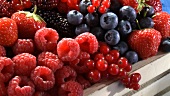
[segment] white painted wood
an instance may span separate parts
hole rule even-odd
[[[153,96],[160,92],[169,86],[170,86],[170,82],[169,84],[170,78],[170,74],[169,74],[165,76],[155,82],[148,86],[136,93],[131,96]]]
[[[155,61],[151,62],[150,63],[145,65],[146,66],[143,66],[134,72],[139,72],[141,74],[142,78],[140,82],[139,82],[141,85],[147,82],[153,78],[161,74],[169,69],[170,69],[170,53],[168,54],[164,54],[166,55],[161,56],[161,58],[156,57],[158,58]],[[97,90],[93,87],[95,90],[94,90],[91,88],[93,92],[89,93],[85,89],[85,95],[83,96],[121,96],[126,93],[132,91],[128,89],[123,87],[119,82],[115,82],[99,90]],[[144,63],[148,62],[146,61],[144,62],[143,63]],[[139,62],[141,63],[143,62]]]
[[[161,96],[170,96],[170,91],[167,92]]]

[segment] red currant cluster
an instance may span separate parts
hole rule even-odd
[[[1,3],[0,8],[0,17],[6,17],[4,16],[10,17],[14,12],[26,9],[31,7],[32,5],[31,1],[29,0],[9,0],[11,1],[4,0],[0,0],[0,5]]]
[[[90,82],[97,83],[95,82],[100,82],[102,80],[116,78],[121,80],[124,85],[128,88],[134,88],[132,89],[137,90],[141,87],[140,86],[138,83],[141,78],[140,74],[138,73],[134,73],[130,75],[129,74],[129,73],[132,69],[132,65],[128,63],[128,61],[125,57],[121,57],[119,51],[117,50],[111,50],[107,44],[102,42],[100,42],[99,45],[99,51],[93,55],[91,59],[87,59],[85,62],[85,64],[88,68],[90,70],[88,74],[88,79],[89,77]]]
[[[110,0],[101,0],[103,1],[99,0],[91,0],[92,4],[93,5],[89,5],[87,9],[89,13],[92,13],[96,11],[94,10],[98,9],[99,12],[103,14],[104,13],[105,13],[110,6],[110,2],[111,4]]]

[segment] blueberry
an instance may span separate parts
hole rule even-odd
[[[118,25],[118,30],[122,36],[124,36],[132,32],[132,30],[131,25],[129,21],[121,20]]]
[[[95,27],[98,26],[99,22],[99,17],[97,13],[91,13],[93,14],[89,13],[85,16],[85,20],[87,24],[91,27]]]
[[[120,41],[117,45],[113,46],[113,49],[115,49],[119,50],[120,54],[122,55],[126,54],[125,53],[129,48],[126,42],[122,41]]]
[[[130,21],[130,22],[135,20],[137,16],[136,13],[136,11],[134,10],[135,9],[130,6],[124,6],[120,8],[119,12],[119,16],[121,20],[126,20]]]
[[[153,20],[149,17],[145,17],[143,18],[142,18],[139,20],[139,24],[141,28],[151,28],[155,25],[154,24]]]
[[[130,22],[132,29],[133,30],[138,29],[138,28],[136,20],[135,20],[131,22]]]
[[[89,26],[86,24],[81,24],[77,26],[76,27],[75,31],[76,35],[78,35],[85,32],[89,32],[90,30]]]
[[[108,30],[116,28],[118,24],[118,18],[116,14],[112,12],[108,12],[104,14],[100,17],[100,24],[103,29],[107,29]]]
[[[140,15],[143,17],[152,17],[155,13],[154,8],[151,6],[147,6],[149,7],[145,7],[141,10]]]
[[[79,4],[80,12],[84,14],[88,13],[87,8],[90,4],[91,6],[91,1],[89,0],[82,0]]]
[[[134,51],[127,51],[125,55],[125,57],[129,60],[127,61],[131,64],[135,64],[134,63],[138,62],[138,54]]]
[[[78,11],[76,10],[72,10],[68,12],[67,17],[68,22],[73,25],[80,25],[78,24],[82,23],[83,19],[83,15]]]
[[[160,46],[162,51],[165,52],[170,52],[170,37],[166,37],[168,38],[163,39]]]
[[[105,33],[105,34],[104,38],[106,43],[108,43],[110,45],[114,45],[118,44],[118,43],[120,40],[120,36],[119,32],[113,29],[110,30]]]
[[[94,35],[95,35],[98,40],[100,41],[104,41],[104,39],[105,31],[100,27],[95,27],[93,28],[92,28],[90,32]]]
[[[118,12],[121,7],[121,5],[119,1],[117,0],[111,0],[110,9],[112,12],[117,13],[118,13]]]

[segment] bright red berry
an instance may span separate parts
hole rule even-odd
[[[109,73],[112,75],[117,75],[118,74],[120,69],[119,69],[118,65],[114,64],[110,64],[108,68]]]
[[[123,69],[127,72],[130,72],[132,70],[132,66],[133,65],[129,64]]]
[[[95,83],[101,80],[101,73],[97,70],[92,70],[88,73],[88,77],[91,82]]]
[[[103,14],[107,11],[107,9],[105,5],[101,5],[99,8],[99,12]]]
[[[0,81],[0,96],[7,96],[7,89],[4,82]]]
[[[125,68],[128,64],[128,60],[124,57],[120,57],[117,62],[117,63],[120,69],[121,68]]]
[[[98,7],[100,4],[101,0],[92,0],[92,5],[96,7]]]
[[[99,71],[103,71],[107,70],[108,66],[108,64],[106,60],[102,59],[98,60],[96,63],[96,67]]]
[[[138,83],[140,81],[141,77],[140,73],[132,73],[130,76],[132,84],[133,83]]]
[[[118,76],[119,74],[119,78],[125,78],[127,76],[127,72],[125,70],[121,69],[120,68],[119,72]]]
[[[78,75],[76,79],[76,81],[82,85],[83,89],[85,89],[91,86],[90,82],[83,77],[84,76]]]
[[[105,54],[105,60],[109,63],[107,64],[111,64],[115,62],[114,59],[114,58],[111,54],[107,54],[106,56]]]
[[[95,12],[95,8],[96,10],[95,6],[91,5],[90,4],[87,8],[88,12],[91,13]]]
[[[108,45],[99,45],[100,47],[99,48],[99,52],[105,55],[109,53],[110,51],[110,49]]]
[[[128,75],[126,76],[122,79],[121,78],[121,82],[125,85],[129,84],[130,82],[130,77]]]
[[[105,59],[104,55],[100,53],[96,53],[94,56],[94,61],[96,62],[101,59]]]
[[[106,6],[106,8],[109,8],[111,3],[110,0],[103,0],[102,3],[102,5]]]
[[[6,51],[4,47],[0,45],[0,56],[4,56],[2,57],[6,56]]]
[[[139,90],[140,89],[140,85],[137,83],[132,83],[131,82],[130,87],[134,89],[132,90]]]
[[[85,64],[88,68],[90,70],[91,70],[95,68],[95,62],[93,60],[89,59],[88,59],[84,62]]]
[[[112,50],[108,53],[111,54],[113,57],[115,62],[119,59],[120,55],[119,51],[117,50]]]

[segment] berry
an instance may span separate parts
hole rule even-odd
[[[101,1],[99,0],[92,0],[92,5],[96,7],[98,7],[100,5]]]
[[[134,63],[138,62],[139,58],[138,59],[138,54],[134,51],[127,51],[125,54],[125,56],[130,64],[134,64]]]
[[[104,41],[104,37],[105,31],[100,27],[93,27],[90,32],[94,35],[96,36],[97,40],[102,41]]]
[[[77,26],[76,27],[75,31],[76,35],[78,35],[85,32],[89,32],[90,31],[90,27],[86,24],[81,24]]]
[[[162,10],[162,5],[161,0],[150,0],[146,1],[146,3],[147,4],[153,7],[155,12],[161,12]]]
[[[162,37],[160,32],[156,30],[151,28],[152,29],[146,29],[133,31],[132,34],[130,34],[128,41],[129,44],[132,49],[133,50],[138,53],[139,57],[143,59],[144,59],[148,58],[157,54],[159,45],[160,45],[161,39]],[[158,42],[155,42],[156,41]]]
[[[106,8],[109,8],[110,6],[110,2],[111,4],[110,0],[103,0],[102,3],[102,5],[106,6]]]
[[[88,69],[90,70],[95,69],[95,62],[93,60],[89,59],[86,59],[88,60],[84,60],[86,61],[84,62]]]
[[[121,80],[122,83],[126,85],[130,83],[130,77],[128,75],[126,76],[122,79]]]
[[[98,70],[94,69],[95,70],[91,70],[88,74],[88,77],[91,82],[95,83],[100,81],[101,79],[101,74]]]
[[[36,57],[28,53],[23,53],[19,54],[13,57],[12,59],[15,64],[14,66],[15,74],[15,75],[19,75],[30,76],[31,72],[36,66]]]
[[[87,23],[88,26],[93,27],[97,27],[99,24],[99,15],[95,12],[91,13],[89,13],[85,15],[85,19],[84,17],[86,23]]]
[[[101,5],[98,10],[99,10],[99,12],[103,14],[107,11],[107,7],[105,5]]]
[[[118,78],[125,78],[127,75],[127,73],[124,69],[120,69],[119,72],[118,76],[120,77]]]
[[[110,10],[115,13],[119,13],[118,12],[121,7],[121,5],[119,1],[121,0],[110,0],[111,2],[110,6]]]
[[[48,92],[42,91],[36,91],[33,96],[50,96],[50,94],[46,93]]]
[[[116,28],[118,24],[118,18],[116,14],[112,12],[108,12],[104,14],[100,17],[100,24],[103,29],[107,29],[107,30]]]
[[[99,50],[99,52],[105,55],[109,53],[110,51],[110,49],[108,45],[107,44],[105,45],[100,45]]]
[[[79,25],[83,20],[83,15],[78,11],[76,10],[72,10],[68,12],[67,17],[68,22],[73,25]]]
[[[62,14],[67,14],[71,9],[68,7],[67,2],[61,2],[60,0],[56,0],[59,1],[57,7],[58,11]],[[51,10],[50,9],[50,11],[51,11]]]
[[[138,73],[133,73],[130,75],[131,81],[131,82],[136,83],[138,83],[140,81],[141,77],[142,76]]]
[[[18,38],[18,34],[17,25],[15,21],[9,18],[5,17],[1,18],[0,19],[0,27],[1,25],[0,30],[0,45],[3,46],[9,46],[9,47],[13,45],[16,41]]]
[[[114,64],[110,64],[108,68],[108,72],[112,75],[117,75],[119,73],[119,69],[118,65]]]
[[[114,45],[118,44],[118,43],[120,40],[120,36],[119,32],[113,29],[110,30],[105,33],[105,34],[104,38],[106,43],[108,43],[110,45]]]
[[[105,59],[104,55],[101,53],[96,53],[94,56],[94,61],[96,62],[101,59]]]
[[[75,39],[78,43],[80,45],[80,49],[85,52],[92,54],[96,52],[97,52],[98,48],[98,41],[96,37],[91,33],[87,32],[83,33],[77,36]]]
[[[123,69],[127,72],[130,72],[132,70],[132,66],[133,65],[129,64]]]
[[[8,96],[33,96],[34,91],[35,93],[35,88],[34,84],[28,77],[24,76],[16,76],[12,78],[9,83],[7,91],[8,92]]]
[[[18,39],[12,48],[13,49],[13,53],[16,55],[23,53],[28,53],[33,54],[34,50],[34,44],[32,39]]]
[[[7,96],[7,89],[4,83],[0,81],[0,96]]]
[[[120,41],[117,45],[113,46],[113,47],[114,50],[118,50],[120,54],[120,55],[124,55],[129,48],[127,43],[124,41]]]
[[[59,69],[63,67],[64,64],[63,63],[58,57],[58,56],[50,52],[42,52],[42,53],[38,55],[38,65],[41,66],[45,66],[49,68],[54,72]]]
[[[53,88],[53,87],[55,83],[55,79],[54,74],[51,69],[47,68],[49,67],[42,66],[38,66],[32,71],[31,75],[31,79],[34,83],[36,87],[37,90],[43,91],[48,90],[52,88]]]
[[[120,54],[118,50],[112,50],[108,53],[113,56],[114,62],[118,60],[120,56]]]
[[[91,5],[90,4],[87,8],[88,12],[91,13],[95,12],[95,8],[96,10],[95,6]]]
[[[152,17],[154,24],[154,29],[158,30],[161,34],[163,39],[169,37],[170,35],[170,30],[169,32],[170,28],[170,23],[169,25],[170,19],[170,15],[166,12],[158,12],[156,13],[155,14],[153,18]]]
[[[162,40],[161,43],[160,47],[163,52],[170,52],[170,38],[168,36],[167,38]]]
[[[59,38],[59,36],[56,30],[55,30],[51,28],[46,28],[44,27],[38,30],[37,31],[35,34],[34,39],[36,46],[39,50],[44,51],[54,51],[55,50],[57,46],[57,42]]]
[[[3,56],[3,57],[6,56],[6,51],[4,47],[0,45],[0,57]]]
[[[89,0],[81,0],[79,5],[80,11],[81,13],[86,14],[88,13],[87,8],[90,4],[91,6],[91,1]]]
[[[120,8],[119,12],[119,16],[121,20],[125,20],[130,21],[130,22],[135,20],[137,16],[135,10],[130,6],[124,6]]]
[[[105,59],[108,63],[109,64],[114,63],[115,62],[114,58],[115,57],[110,54],[106,54],[108,55],[105,55]]]
[[[78,75],[76,79],[76,81],[82,85],[83,89],[85,89],[91,86],[90,82],[83,77],[84,76]]]
[[[117,62],[117,63],[120,69],[121,68],[125,68],[128,64],[128,60],[124,57],[120,57]]]
[[[96,63],[96,67],[99,71],[103,71],[107,70],[108,66],[108,64],[106,60],[102,59],[98,60]]]
[[[21,11],[20,12],[16,12],[11,16],[11,20],[12,19],[17,23],[18,31],[18,37],[21,38],[28,39],[32,38],[33,39],[35,34],[37,30],[41,28],[46,26],[46,24],[42,18],[38,15],[37,15],[34,13],[27,12]],[[36,8],[35,9],[36,11]]]
[[[141,10],[140,15],[143,17],[152,17],[155,13],[154,8],[151,6],[147,7],[145,7]]]
[[[117,29],[121,35],[122,36],[124,37],[128,35],[127,34],[131,33],[132,32],[132,28],[130,22],[125,20],[121,20],[118,25],[118,28]]]
[[[83,87],[77,82],[73,81],[69,81],[61,85],[61,87],[59,89],[58,95],[61,96],[83,96]]]
[[[76,79],[77,73],[76,72],[72,67],[68,66],[63,66],[63,67],[55,72],[55,79],[56,79],[55,83],[60,86],[61,85],[67,82],[68,81],[75,81]]]
[[[33,4],[36,5],[37,5],[38,8],[45,10],[51,10],[57,7],[58,3],[59,3],[58,0],[46,0],[48,1],[40,0],[33,0]]]
[[[140,85],[137,83],[133,83],[130,85],[133,89],[134,90],[139,90],[140,89]]]
[[[63,61],[71,61],[75,60],[78,56],[80,52],[80,47],[77,41],[77,40],[70,38],[64,38],[58,42],[57,47],[57,51],[59,58]]]
[[[143,18],[139,20],[139,24],[141,28],[151,28],[155,25],[154,24],[153,20],[149,17],[144,17],[146,18]]]

